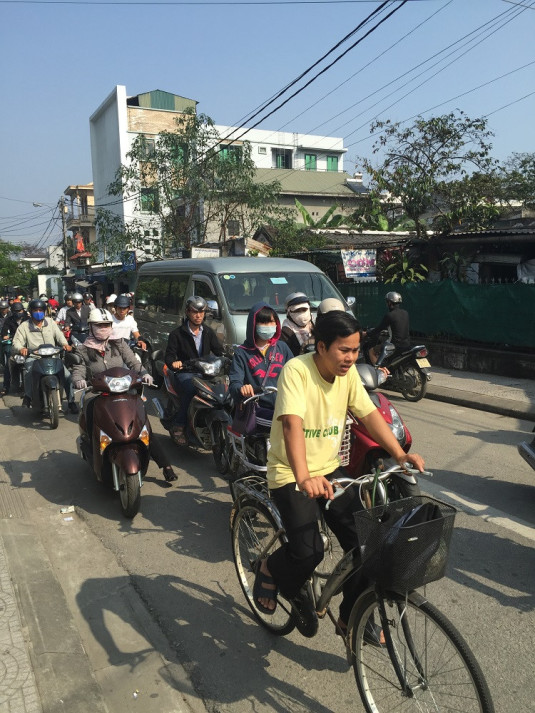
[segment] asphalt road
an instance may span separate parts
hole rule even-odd
[[[344,651],[328,620],[321,623],[318,637],[308,641],[295,632],[285,638],[274,638],[253,621],[239,587],[232,562],[228,525],[230,498],[225,481],[217,475],[210,456],[177,448],[165,441],[180,475],[178,483],[169,488],[152,463],[142,491],[141,513],[131,522],[122,519],[117,498],[94,481],[88,467],[76,455],[74,443],[77,432],[75,417],[63,418],[56,433],[32,421],[30,412],[15,406],[13,424],[27,426],[12,447],[18,455],[11,470],[22,474],[15,484],[27,488],[36,523],[59,576],[89,655],[98,649],[110,665],[128,658],[131,671],[138,671],[137,687],[143,694],[143,662],[148,653],[137,644],[141,636],[166,655],[170,651],[183,664],[208,710],[235,713],[290,712],[338,713],[362,710],[352,673],[347,668]],[[516,443],[532,430],[528,422],[428,400],[413,405],[392,396],[413,433],[416,450],[423,454],[434,477],[422,483],[423,490],[455,502],[460,507],[448,577],[427,587],[427,597],[450,617],[469,642],[487,677],[498,713],[532,712],[535,687],[533,676],[535,564],[535,521],[533,473],[516,453]],[[155,625],[153,632],[133,631],[128,639],[114,640],[111,623],[122,614],[116,602],[127,582],[132,581]],[[76,516],[68,523],[59,513],[61,506],[75,504]],[[110,687],[109,696],[113,712],[126,709]],[[2,438],[9,437],[9,425],[1,427]],[[8,396],[8,406],[21,402]]]

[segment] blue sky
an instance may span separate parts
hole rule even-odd
[[[92,181],[88,118],[117,84],[125,84],[129,96],[157,88],[198,100],[198,111],[208,114],[217,124],[235,125],[312,64],[378,6],[378,2],[339,2],[304,4],[268,3],[251,5],[215,3],[119,5],[100,0],[99,4],[27,3],[21,0],[0,3],[0,48],[2,103],[0,122],[2,169],[0,173],[0,237],[4,240],[37,242],[44,236],[53,209],[67,185]],[[489,127],[495,132],[493,155],[500,160],[515,152],[534,152],[535,95],[516,101],[534,91],[535,61],[535,0],[518,0],[518,4],[501,0],[414,0],[405,4],[387,21],[297,97],[259,126],[263,128],[344,137],[347,150],[344,167],[351,172],[359,168],[358,157],[370,155],[369,123],[375,116],[400,122],[420,113],[427,117],[460,108],[472,117],[489,114]],[[57,225],[44,237],[47,245],[58,240],[61,232]],[[483,35],[478,28],[496,18]],[[32,202],[44,203],[44,208],[33,208]],[[333,57],[349,47],[347,41]]]

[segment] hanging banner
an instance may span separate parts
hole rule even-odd
[[[346,277],[352,278],[356,281],[364,280],[366,281],[375,280],[376,276],[376,250],[372,249],[366,250],[340,250]]]

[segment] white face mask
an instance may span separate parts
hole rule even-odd
[[[308,308],[304,311],[292,312],[290,310],[289,317],[297,326],[301,327],[305,327],[309,323],[311,319],[311,315],[310,308]]]
[[[112,326],[104,325],[92,325],[92,331],[93,335],[96,339],[100,341],[104,341],[110,337],[112,330]]]

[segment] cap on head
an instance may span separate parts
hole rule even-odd
[[[346,311],[346,307],[342,301],[336,298],[326,298],[319,304],[318,309],[318,315],[324,315],[331,311]]]
[[[402,302],[402,297],[399,293],[394,291],[390,291],[385,295],[385,299],[387,302],[391,302],[395,304],[401,304]]]
[[[103,308],[94,308],[90,313],[88,319],[88,324],[100,323],[98,324],[107,323],[113,324],[113,320],[112,316],[109,311]]]
[[[310,301],[305,293],[301,292],[295,292],[288,295],[285,304],[286,311],[299,305],[309,305]]]
[[[121,294],[116,298],[115,303],[115,307],[118,308],[129,308],[131,304],[131,301],[129,295],[125,294]]]

